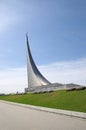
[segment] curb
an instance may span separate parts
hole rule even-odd
[[[36,106],[23,104],[17,103],[6,101],[0,100],[1,102],[9,104],[18,106],[27,108],[36,110],[41,111],[52,113],[57,114],[69,116],[74,117],[85,119],[86,119],[86,113],[82,112],[71,111],[58,109],[48,108]]]

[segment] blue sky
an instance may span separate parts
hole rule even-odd
[[[70,0],[72,1],[66,0],[23,0],[1,0],[0,3],[0,84],[1,92],[14,92],[18,90],[19,91],[23,90],[27,85],[26,62],[26,42],[25,35],[27,31],[28,33],[31,51],[36,64],[42,73],[52,82],[56,82],[67,83],[72,82],[84,85],[86,85],[86,73],[85,75],[86,69],[86,33],[86,1],[84,0]]]

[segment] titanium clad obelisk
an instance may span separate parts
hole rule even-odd
[[[26,45],[27,53],[26,51],[27,55],[27,68],[28,82],[28,88],[27,88],[29,91],[29,88],[34,87],[36,88],[36,86],[40,86],[41,88],[41,86],[50,84],[50,82],[41,74],[36,66],[34,61],[32,57],[29,45],[28,37],[26,33]]]

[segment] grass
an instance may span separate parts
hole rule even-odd
[[[31,94],[31,93],[23,95],[12,95],[4,96],[0,96],[0,99],[3,100],[14,102],[26,104],[29,104],[37,106],[41,106],[51,108],[53,108],[67,110],[77,111],[82,112],[86,112],[86,88],[85,90],[75,91],[68,92],[64,90],[55,91],[51,93],[35,94]]]

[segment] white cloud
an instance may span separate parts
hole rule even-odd
[[[39,67],[40,69],[48,79],[52,82],[69,83],[75,83],[83,85],[86,85],[86,59],[80,59],[76,61],[60,62],[59,62],[51,64],[45,66],[41,66]]]
[[[27,76],[26,71],[26,67],[22,67],[24,68],[15,68],[4,70],[3,69],[0,73],[0,93],[7,93],[14,92],[14,93],[18,91],[23,92],[25,87],[27,87],[27,79],[26,74]]]
[[[55,63],[54,63],[47,65],[42,66],[38,66],[39,69],[42,73],[48,80],[52,82],[67,83],[75,83],[79,84],[84,85],[86,86],[86,59],[80,59],[76,61],[59,62]],[[13,68],[5,70],[0,71],[0,93],[5,92],[3,93],[7,93],[21,91],[19,92],[24,91],[24,88],[27,87],[27,76],[26,67],[21,67],[23,68]]]

